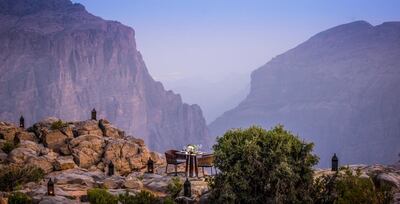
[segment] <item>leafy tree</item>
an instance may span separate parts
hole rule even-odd
[[[279,125],[268,131],[256,126],[251,127],[247,129],[234,129],[230,130],[217,139],[217,144],[213,146],[215,157],[215,166],[222,172],[216,175],[214,179],[210,181],[210,185],[213,191],[210,197],[211,203],[305,203],[312,202],[311,193],[313,182],[313,172],[312,168],[318,161],[318,157],[312,154],[313,144],[302,141],[296,136]]]

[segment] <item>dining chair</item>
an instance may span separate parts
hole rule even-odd
[[[180,164],[186,163],[186,162],[182,157],[182,156],[176,154],[177,151],[178,153],[178,150],[169,150],[165,152],[165,156],[167,164],[166,166],[166,170],[165,171],[167,175],[168,173],[168,165],[170,164],[175,166],[175,176],[177,176],[177,166]]]
[[[197,159],[197,166],[202,168],[203,177],[205,175],[204,172],[204,168],[211,168],[211,175],[213,174],[213,170],[212,172],[213,166],[216,172],[216,170],[214,166],[214,155],[212,154],[203,154],[205,155],[201,155],[203,156]]]

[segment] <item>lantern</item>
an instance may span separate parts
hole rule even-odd
[[[50,178],[47,185],[47,192],[48,190],[47,194],[50,196],[55,196],[54,183],[51,178]]]
[[[97,113],[95,109],[93,107],[93,110],[91,112],[91,119],[93,120],[97,120]]]
[[[184,183],[184,196],[187,197],[191,197],[191,184],[187,177],[186,176],[186,181]]]
[[[335,152],[332,158],[332,169],[330,170],[334,171],[338,171],[339,168],[337,167],[339,166],[338,161],[338,156],[337,158],[336,154]]]
[[[148,173],[154,173],[154,162],[151,158],[150,156],[147,163],[147,167]]]
[[[19,127],[21,128],[24,128],[25,124],[24,126],[24,118],[21,114],[20,121]]]
[[[112,161],[111,160],[108,166],[108,176],[110,176],[114,175],[114,165]]]

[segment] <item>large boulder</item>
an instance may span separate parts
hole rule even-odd
[[[10,123],[4,122],[0,122],[0,139],[3,139],[9,141],[14,141],[14,139],[15,135],[21,132],[27,133],[21,128],[17,127],[14,125]]]
[[[130,189],[141,189],[143,188],[143,184],[142,181],[135,177],[127,177],[124,183],[124,187]]]
[[[128,174],[132,171],[136,170],[137,171],[145,167],[146,166],[149,155],[148,151],[144,148],[141,147],[133,141],[121,139],[116,139],[114,140],[109,140],[105,150],[104,156],[103,163],[107,164],[112,161],[117,171],[122,175]]]
[[[102,130],[99,127],[98,121],[94,120],[86,120],[88,121],[83,121],[75,123],[75,127],[74,129],[76,132],[75,136],[88,135],[95,135],[102,136],[103,134]]]
[[[8,155],[8,161],[14,163],[19,164],[23,164],[27,162],[31,157],[38,157],[41,147],[36,143],[29,141],[21,141],[17,148],[13,149]]]
[[[27,160],[27,164],[29,165],[33,165],[38,167],[42,169],[47,174],[53,171],[54,170],[53,163],[52,161],[45,157],[31,157]]]
[[[56,204],[54,203],[61,204],[76,204],[81,203],[75,200],[72,200],[65,197],[59,196],[46,196],[38,203],[41,204]]]
[[[104,173],[100,172],[90,172],[84,169],[78,168],[73,168],[75,169],[70,169],[62,171],[57,171],[53,172],[46,177],[50,178],[54,178],[55,182],[57,186],[70,185],[80,185],[84,187],[88,187],[90,188],[97,187],[97,182],[101,181],[105,179]]]
[[[75,168],[76,166],[75,162],[73,161],[73,157],[71,156],[61,156],[56,159],[54,166],[55,170],[59,171],[61,170],[65,170]]]
[[[60,152],[68,153],[69,152],[65,152],[68,146],[67,141],[68,143],[68,137],[59,130],[54,130],[56,131],[52,131],[45,134],[43,138],[43,144],[47,147],[53,150],[53,151]]]
[[[107,120],[103,119],[101,119],[98,124],[100,129],[102,130],[103,134],[103,136],[107,137],[116,138],[123,138],[125,135],[124,131],[122,131],[117,128],[113,125]]]
[[[92,135],[83,135],[78,137],[71,140],[69,146],[72,152],[72,154],[74,158],[75,163],[80,167],[84,168],[88,168],[94,165],[97,165],[101,160],[103,152],[103,148],[105,147],[105,141],[103,137],[102,136]]]
[[[37,142],[37,139],[34,133],[33,132],[19,131],[21,132],[17,132],[15,135],[16,140],[18,141],[29,140],[27,141]]]
[[[124,178],[120,176],[114,175],[114,176],[106,178],[107,179],[104,179],[103,183],[103,187],[107,189],[117,189],[121,188],[124,183]]]

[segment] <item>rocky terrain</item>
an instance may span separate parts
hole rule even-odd
[[[93,108],[97,109],[100,116],[105,117],[132,135],[139,135],[152,150],[163,151],[172,148],[181,147],[189,143],[204,144],[207,136],[207,128],[200,107],[183,103],[180,96],[170,91],[166,91],[161,83],[154,80],[150,75],[140,53],[136,48],[135,31],[131,28],[114,21],[107,21],[88,13],[82,5],[73,3],[69,0],[0,0],[0,120],[16,121],[21,114],[25,117],[26,123],[30,125],[34,122],[50,116],[60,117],[64,120],[84,120],[89,118],[87,113]]]
[[[33,198],[33,202],[42,204],[51,203],[87,203],[87,190],[94,188],[105,188],[109,192],[115,195],[128,192],[134,195],[142,190],[146,190],[161,198],[169,195],[168,188],[174,174],[165,174],[165,158],[158,153],[148,150],[143,140],[129,136],[104,119],[98,121],[92,120],[69,122],[65,122],[55,118],[49,118],[37,123],[25,130],[7,122],[0,122],[0,168],[14,166],[35,166],[43,169],[45,173],[45,179],[38,182],[30,182],[18,187],[18,191],[25,193]],[[383,165],[352,165],[348,167],[353,170],[360,169],[363,176],[372,176],[381,182],[389,184],[395,188],[395,198],[400,204],[400,165],[387,166]],[[193,200],[197,203],[206,203],[210,191],[205,177],[191,179],[192,199],[181,196],[178,199]],[[55,182],[55,196],[47,196],[47,183],[50,178]],[[147,162],[150,157],[155,163],[155,174],[147,173]],[[332,173],[332,171],[325,169],[316,169],[315,177]],[[3,151],[5,144],[10,142],[16,144],[14,149],[7,153]],[[111,161],[115,167],[115,174],[108,177],[108,165]],[[10,192],[0,192],[0,203],[4,202]],[[180,174],[179,179],[183,182],[185,177]],[[173,172],[173,166],[169,165],[169,172]]]
[[[336,152],[343,163],[383,163],[390,164],[396,161],[400,152],[400,93],[398,89],[400,85],[400,22],[389,22],[375,26],[363,21],[359,21],[338,26],[320,33],[294,48],[276,57],[252,73],[251,89],[248,97],[235,108],[225,113],[209,125],[213,137],[223,134],[228,128],[247,127],[253,124],[257,124],[269,129],[278,124],[282,124],[288,129],[308,141],[315,143],[316,154],[320,156],[320,164],[327,167],[331,157]]]
[[[148,190],[160,197],[165,197],[167,193],[167,187],[174,174],[165,174],[165,160],[163,156],[148,149],[142,139],[135,138],[127,135],[106,120],[91,120],[75,122],[61,122],[56,118],[49,118],[35,124],[26,130],[17,127],[10,123],[0,122],[0,149],[8,142],[17,143],[16,148],[7,154],[0,150],[0,168],[6,166],[36,166],[43,169],[46,175],[44,180],[37,183],[31,182],[20,187],[20,191],[26,193],[39,203],[78,203],[87,200],[87,190],[93,188],[106,188],[110,192],[114,194],[129,192],[134,194],[142,190]],[[194,198],[199,200],[201,195],[208,191],[208,186],[204,179],[195,179],[191,181]],[[47,195],[47,181],[51,178],[55,183],[55,197]],[[147,169],[147,162],[150,157],[155,163],[155,174],[145,173]],[[115,166],[115,175],[108,177],[108,165],[111,161]],[[0,197],[6,197],[7,193],[0,193]]]

